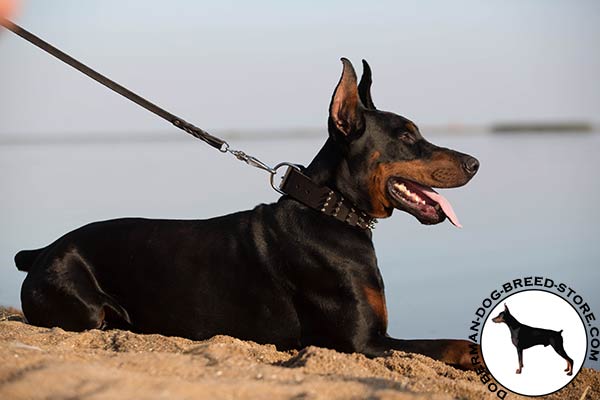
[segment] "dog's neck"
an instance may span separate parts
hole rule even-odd
[[[319,152],[308,166],[304,172],[309,177],[318,185],[326,186],[337,191],[349,200],[360,209],[368,213],[371,206],[367,200],[361,195],[359,191],[353,188],[351,176],[346,159],[339,148],[330,136],[327,140]]]
[[[518,328],[523,325],[511,314],[507,312],[504,316],[505,323],[510,327],[508,328]]]
[[[305,170],[305,174],[311,178],[317,184],[330,187],[334,189],[338,190],[336,179],[337,171],[343,157],[330,138],[329,137],[318,153]]]

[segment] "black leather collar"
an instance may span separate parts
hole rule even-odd
[[[358,227],[362,229],[373,229],[377,220],[358,208],[352,203],[338,192],[327,187],[318,185],[312,181],[309,177],[303,174],[299,169],[289,167],[280,186],[281,191],[296,200],[311,208],[330,216],[351,226]]]

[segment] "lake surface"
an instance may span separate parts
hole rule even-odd
[[[436,226],[422,226],[408,214],[397,212],[389,219],[380,221],[374,233],[374,241],[385,282],[391,335],[403,337],[465,337],[474,311],[485,297],[505,281],[525,276],[540,275],[568,284],[586,299],[600,319],[600,241],[600,186],[597,174],[600,169],[600,134],[544,134],[494,135],[484,133],[464,136],[429,135],[431,142],[472,154],[481,161],[481,170],[471,183],[462,188],[441,191],[452,203],[464,227],[459,230],[447,222]],[[198,141],[183,139],[165,142],[69,144],[0,144],[0,304],[19,306],[19,291],[24,275],[14,267],[13,256],[20,249],[45,246],[64,233],[91,221],[127,216],[166,218],[205,218],[252,207],[258,203],[275,201],[278,196],[268,185],[267,174],[221,154]],[[272,164],[283,160],[307,164],[324,142],[322,138],[311,137],[303,139],[261,140],[231,140],[233,147],[242,149]]]

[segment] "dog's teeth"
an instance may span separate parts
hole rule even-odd
[[[404,184],[398,183],[394,183],[394,187],[400,191],[404,193],[408,192]]]

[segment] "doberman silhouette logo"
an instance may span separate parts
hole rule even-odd
[[[546,395],[561,389],[572,380],[582,367],[586,352],[587,340],[585,326],[577,311],[565,300],[555,294],[540,290],[529,290],[516,293],[506,299],[491,310],[482,331],[481,344],[483,358],[490,372],[497,381],[509,390],[522,395],[535,396]]]

